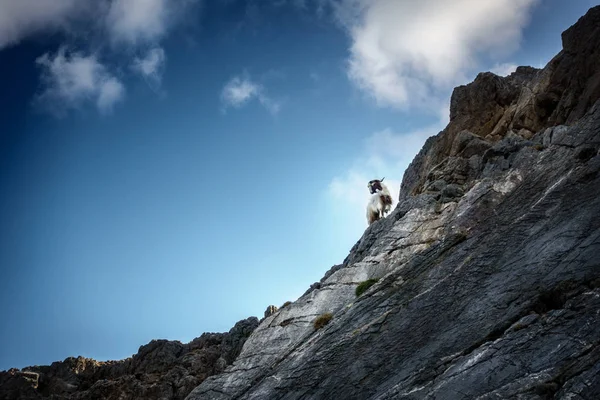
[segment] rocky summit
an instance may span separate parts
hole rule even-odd
[[[427,141],[405,173],[397,207],[390,215],[370,226],[342,264],[334,266],[298,300],[281,308],[269,307],[262,321],[246,320],[243,332],[252,335],[206,336],[200,347],[170,342],[152,342],[131,359],[113,364],[74,359],[44,367],[7,371],[0,376],[0,398],[129,399],[382,399],[599,399],[600,391],[600,7],[594,7],[562,36],[563,50],[543,69],[521,67],[506,78],[483,72],[472,83],[453,90],[448,127]],[[226,340],[236,350],[224,351]]]

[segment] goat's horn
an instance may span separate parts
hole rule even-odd
[[[385,177],[381,179],[380,182],[382,182],[385,178]]]

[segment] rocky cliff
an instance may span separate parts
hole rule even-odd
[[[60,362],[56,362],[49,366],[33,366],[20,370],[14,369],[0,373],[0,400],[61,399],[85,399],[128,400],[141,399],[150,400],[167,399],[171,400],[184,399],[190,391],[208,377],[223,371],[238,356],[244,343],[259,323],[258,319],[253,317],[238,322],[228,333],[206,333],[187,344],[183,344],[177,341],[155,340],[140,347],[138,353],[125,360],[101,362],[81,357],[76,358],[72,357]]]
[[[210,342],[208,335],[200,348],[207,352],[193,356],[196,346],[170,342],[151,343],[131,359],[113,365],[73,359],[48,367],[33,367],[0,375],[0,398],[40,398],[58,393],[57,398],[135,398],[178,399],[200,382],[185,399],[474,399],[600,398],[600,68],[600,7],[595,7],[563,34],[563,49],[543,70],[523,66],[506,78],[483,72],[471,84],[456,88],[451,98],[450,123],[442,132],[428,140],[405,173],[397,208],[386,218],[370,226],[342,264],[334,266],[298,300],[279,309],[270,308],[261,322],[252,319],[246,332],[258,325],[247,340],[238,340],[234,348],[244,347],[232,364],[223,370],[223,338]],[[30,386],[30,397],[9,397],[16,378]],[[156,351],[161,352],[160,362],[142,362]],[[196,370],[189,357],[205,367]],[[225,358],[226,362],[232,360],[238,349]]]
[[[342,264],[334,267],[301,298],[264,319],[246,343],[235,363],[222,373],[205,380],[186,399],[473,399],[600,398],[600,154],[600,7],[596,7],[563,34],[563,49],[543,70],[523,67],[505,79],[487,72],[479,75],[472,84],[456,88],[451,98],[450,124],[435,137],[430,138],[405,173],[397,208],[386,218],[369,227]],[[372,285],[357,297],[356,287],[367,280]]]

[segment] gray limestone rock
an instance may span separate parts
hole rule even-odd
[[[492,399],[600,398],[600,227],[600,107],[595,84],[599,69],[600,7],[596,7],[564,34],[565,48],[545,69],[521,68],[507,78],[481,73],[472,84],[456,89],[452,97],[450,125],[435,137],[429,138],[404,175],[397,208],[385,218],[368,227],[346,259],[296,301],[262,321],[230,368],[197,386],[186,399]],[[317,331],[311,325],[316,316],[326,312],[334,314],[329,324]],[[364,280],[375,278],[379,281],[357,299],[353,289]],[[566,78],[567,65],[579,66]]]
[[[264,317],[266,318],[270,316],[276,312],[277,312],[278,308],[276,306],[272,305],[271,305],[269,306],[268,306],[264,313]]]
[[[598,370],[600,359],[600,251],[600,156],[595,155],[583,164],[576,157],[576,148],[552,144],[548,149],[537,151],[528,146],[507,146],[512,165],[493,178],[479,178],[464,195],[455,201],[440,205],[430,197],[398,206],[389,217],[368,228],[342,267],[335,270],[321,284],[294,303],[265,319],[246,343],[238,359],[224,373],[209,378],[189,394],[188,399],[316,399],[327,398],[360,399],[439,399],[572,398],[576,395],[590,399],[600,396]],[[575,141],[599,143],[600,112],[595,112],[569,127],[568,135]],[[312,326],[315,316],[331,311],[334,316],[329,324],[316,332]],[[362,280],[379,277],[378,282],[357,299],[353,290]]]
[[[0,398],[121,399],[212,399],[453,399],[600,399],[600,183],[600,7],[595,7],[563,34],[563,50],[543,70],[522,66],[507,78],[481,73],[473,83],[456,88],[451,98],[450,123],[441,133],[428,139],[404,174],[396,210],[368,227],[342,263],[333,267],[298,299],[278,310],[271,309],[260,322],[255,318],[238,323],[225,337],[208,333],[188,344],[154,340],[131,359],[107,364],[79,358],[27,370],[39,376],[13,370],[0,374]],[[334,317],[319,330],[313,326],[314,319],[328,312]],[[370,278],[378,281],[357,298],[355,288]]]

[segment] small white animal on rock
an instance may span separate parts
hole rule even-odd
[[[392,198],[387,187],[383,183],[384,177],[380,180],[371,180],[368,184],[368,186],[371,196],[367,206],[367,219],[369,225],[385,216],[385,214],[391,210]]]

